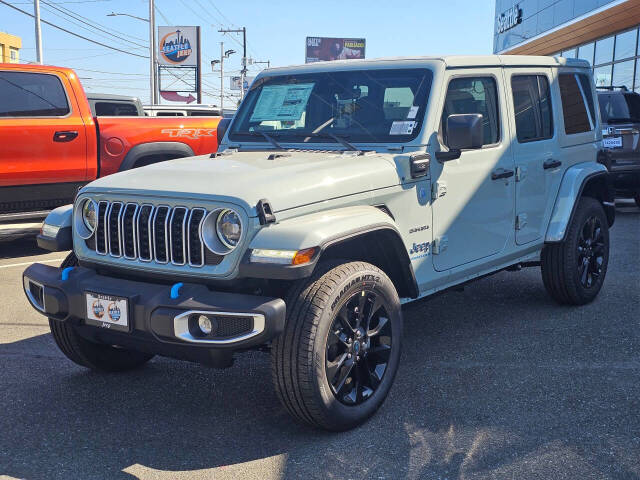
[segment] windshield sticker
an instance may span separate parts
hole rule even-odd
[[[419,109],[419,107],[417,106],[411,106],[407,115],[407,119],[415,119],[418,113]]]
[[[316,83],[305,83],[307,84],[283,85],[275,85],[263,87],[250,120],[251,122],[272,121],[282,120],[287,121],[293,121],[300,120],[306,108],[309,98]]]
[[[411,135],[416,125],[416,121],[393,121],[389,134],[392,135]]]

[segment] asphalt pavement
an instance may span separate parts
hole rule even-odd
[[[264,352],[239,355],[232,369],[214,370],[194,364],[157,357],[142,369],[126,374],[96,374],[74,365],[58,351],[49,333],[47,320],[30,308],[22,292],[21,273],[33,260],[58,264],[65,254],[41,252],[29,239],[0,245],[0,479],[278,479],[282,478],[355,479],[640,479],[640,210],[631,203],[621,205],[611,234],[612,248],[608,276],[597,301],[581,308],[557,306],[545,293],[538,267],[501,273],[469,285],[461,292],[450,292],[406,306],[402,362],[391,394],[377,415],[359,429],[339,434],[320,432],[292,422],[278,402],[270,381],[269,357]]]

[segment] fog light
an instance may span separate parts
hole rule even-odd
[[[205,315],[200,315],[198,318],[198,326],[200,330],[201,330],[203,334],[208,335],[212,333],[213,327],[211,320]]]

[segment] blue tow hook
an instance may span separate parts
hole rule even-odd
[[[171,287],[171,291],[170,295],[171,299],[177,299],[179,296],[179,290],[183,287],[183,283],[176,283]]]
[[[69,277],[70,272],[76,267],[68,267],[64,269],[61,274],[61,279],[62,281],[66,281],[70,278]]]

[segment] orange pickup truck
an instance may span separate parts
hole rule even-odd
[[[0,238],[10,238],[38,228],[41,220],[50,209],[72,202],[79,187],[101,176],[166,160],[215,152],[218,147],[219,117],[94,117],[80,81],[71,69],[50,66],[0,64]]]

